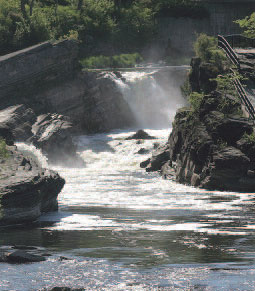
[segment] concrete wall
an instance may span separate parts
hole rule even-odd
[[[233,22],[238,19],[241,19],[255,11],[255,1],[249,0],[203,0],[201,1],[209,13],[209,17],[205,17],[200,19],[190,18],[163,17],[158,19],[159,27],[159,32],[153,45],[150,49],[152,54],[164,55],[164,52],[167,46],[171,45],[174,51],[176,50],[184,54],[192,55],[192,48],[197,34],[204,32],[210,35],[224,34],[232,34],[241,33],[239,26]]]

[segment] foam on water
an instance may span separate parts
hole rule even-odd
[[[158,173],[148,173],[140,167],[140,163],[150,157],[155,143],[165,144],[168,138],[173,117],[177,108],[184,104],[179,88],[168,92],[155,80],[153,68],[150,73],[140,72],[124,73],[125,82],[116,78],[116,82],[136,116],[140,126],[150,128],[145,130],[157,139],[140,141],[124,139],[136,130],[117,131],[110,133],[76,137],[78,152],[86,164],[84,168],[72,168],[52,167],[66,179],[66,184],[59,196],[59,212],[54,212],[43,215],[34,229],[1,232],[0,240],[6,244],[33,244],[47,247],[71,259],[62,261],[55,254],[45,262],[21,266],[0,264],[0,290],[35,290],[57,286],[83,287],[87,290],[229,290],[255,290],[255,256],[254,243],[255,231],[254,198],[252,194],[208,191],[179,184],[170,180],[163,180]],[[32,154],[44,167],[48,167],[47,160],[37,148],[20,143],[17,147],[27,154]],[[149,150],[149,154],[141,155],[136,153],[142,148]],[[151,125],[156,125],[166,129],[151,129]]]
[[[142,147],[151,151],[156,142],[166,143],[169,134],[169,130],[145,130],[158,139],[154,140],[144,140],[141,145],[135,140],[125,140],[125,138],[135,132],[117,132],[109,134],[100,134],[89,136],[82,136],[77,139],[80,154],[86,164],[86,168],[72,169],[58,167],[54,168],[68,181],[59,197],[60,209],[96,207],[107,209],[128,209],[132,211],[169,211],[175,215],[181,214],[187,216],[182,224],[177,220],[167,220],[164,224],[160,218],[151,223],[151,217],[139,222],[135,219],[118,219],[113,215],[106,218],[99,215],[94,215],[83,213],[70,213],[63,217],[61,212],[43,216],[40,221],[57,222],[49,229],[64,230],[89,230],[98,229],[133,230],[142,229],[162,231],[181,230],[191,230],[201,232],[218,232],[215,228],[217,221],[230,221],[231,211],[237,211],[241,203],[242,207],[251,197],[247,194],[220,192],[210,192],[177,183],[173,181],[161,179],[157,173],[146,173],[139,165],[152,154],[138,155],[138,150]],[[204,213],[204,219],[198,222],[193,222],[192,213]],[[210,217],[213,211],[217,211],[218,217]],[[212,203],[212,201],[220,199],[220,203]],[[214,229],[210,230],[213,225]]]

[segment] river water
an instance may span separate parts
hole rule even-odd
[[[78,150],[87,165],[83,168],[66,168],[54,167],[66,180],[66,184],[59,198],[59,211],[42,216],[39,221],[29,226],[10,229],[1,229],[0,243],[2,246],[15,245],[35,246],[45,253],[51,254],[45,262],[21,265],[0,264],[0,290],[44,290],[56,286],[80,287],[86,290],[255,290],[255,220],[254,195],[244,193],[210,192],[179,184],[169,180],[164,180],[156,173],[147,173],[138,165],[151,154],[141,155],[137,153],[142,147],[152,151],[156,142],[165,143],[172,128],[166,129],[145,129],[158,139],[139,142],[135,140],[124,140],[136,129],[77,137]],[[35,148],[19,143],[19,149],[32,151],[46,167],[48,162]],[[179,94],[179,100],[175,99],[176,107],[171,105],[170,111],[174,111],[185,102]],[[173,115],[166,111],[170,119],[168,125]],[[141,122],[146,122],[146,112]]]

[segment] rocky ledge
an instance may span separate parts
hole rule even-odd
[[[178,111],[173,122],[173,128],[167,144],[156,151],[150,159],[141,164],[148,171],[160,171],[164,178],[174,178],[178,182],[212,190],[221,190],[247,192],[254,192],[255,186],[255,137],[253,124],[247,119],[238,114],[241,104],[230,96],[223,96],[218,92],[214,91],[204,97],[197,112],[193,112],[190,108],[183,108]],[[222,108],[222,103],[224,97],[225,109]]]
[[[57,210],[58,206],[57,201],[57,197],[63,187],[65,182],[56,172],[46,169],[41,168],[31,157],[27,157],[20,153],[14,145],[10,132],[6,126],[1,125],[0,128],[1,145],[0,156],[0,225],[3,226],[13,224],[19,224],[34,221],[43,213]],[[7,143],[3,142],[3,138]]]

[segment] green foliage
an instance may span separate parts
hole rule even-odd
[[[51,39],[56,40],[68,38],[73,38],[78,39],[81,43],[83,52],[92,43],[91,48],[96,47],[103,42],[110,45],[120,52],[127,53],[139,50],[152,40],[157,31],[157,24],[156,17],[165,15],[190,17],[205,16],[201,4],[190,0],[82,0],[0,0],[0,55],[13,51]]]
[[[217,90],[223,94],[224,95],[229,95],[236,96],[236,90],[234,85],[234,81],[237,79],[239,79],[239,75],[237,75],[237,72],[234,76],[233,73],[227,73],[223,75],[219,75],[214,79],[217,83]]]
[[[183,97],[191,96],[190,95],[192,92],[191,86],[188,78],[187,77],[184,83],[181,87],[181,90]]]
[[[255,38],[255,12],[248,16],[243,19],[239,20],[236,21],[236,22],[244,31],[244,35],[251,38]]]
[[[9,154],[8,149],[7,151],[7,146],[5,140],[1,139],[0,140],[0,157],[1,159],[8,158]]]
[[[199,109],[204,97],[204,94],[196,92],[192,92],[189,97],[189,102],[191,106],[193,113],[199,112],[198,111]]]
[[[197,57],[201,58],[201,61],[204,62],[208,63],[212,63],[218,68],[222,68],[226,59],[224,52],[217,47],[217,40],[215,37],[211,37],[207,35],[202,33],[198,37],[194,45],[194,49]]]
[[[250,133],[252,134],[244,133],[243,137],[246,141],[248,144],[253,144],[251,145],[255,144],[255,133],[254,132]]]
[[[83,67],[88,69],[103,68],[124,68],[133,67],[138,63],[139,63],[143,60],[140,54],[136,53],[132,54],[123,54],[110,57],[101,55],[99,56],[94,56],[82,59],[81,63]]]

